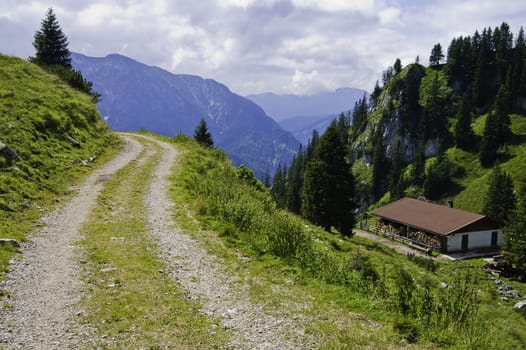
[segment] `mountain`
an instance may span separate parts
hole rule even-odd
[[[331,121],[341,113],[349,113],[354,108],[355,102],[369,94],[366,91],[353,88],[341,88],[332,92],[301,96],[297,95],[279,95],[271,93],[266,93],[255,95],[250,95],[246,97],[261,106],[267,114],[277,121],[282,128],[292,133],[301,143],[305,145],[311,137],[314,130],[318,131],[321,135],[326,129]]]
[[[526,43],[522,28],[514,45],[509,27],[504,22],[499,28],[477,31],[473,36],[454,38],[448,50],[448,63],[425,67],[415,62],[399,69],[390,67],[384,77],[384,84],[381,88],[377,86],[369,101],[368,112],[362,115],[355,114],[350,134],[350,148],[362,203],[385,203],[404,196],[423,196],[432,200],[446,202],[450,200],[459,208],[479,213],[483,211],[487,191],[494,166],[498,166],[511,177],[517,191],[526,180],[526,68],[523,63],[526,58]]]
[[[342,112],[347,113],[354,107],[355,102],[365,95],[368,96],[367,92],[363,90],[352,88],[341,88],[332,92],[301,96],[297,95],[279,95],[271,93],[266,93],[246,96],[251,100],[263,108],[267,114],[279,122],[285,119],[299,116],[306,117],[315,117],[333,115],[337,115]]]
[[[289,118],[279,121],[279,124],[283,129],[292,133],[296,139],[305,146],[312,137],[312,132],[315,130],[322,134],[333,120],[339,116],[335,114],[334,115],[313,117],[295,117]]]
[[[258,106],[254,102],[233,93],[224,85],[212,80],[191,75],[173,74],[160,68],[146,65],[124,56],[116,54],[111,54],[105,57],[97,58],[74,53],[72,57],[72,66],[83,73],[85,78],[93,83],[93,89],[103,95],[97,107],[113,130],[137,130],[142,128],[159,134],[172,137],[181,132],[191,137],[200,119],[204,118],[217,146],[225,150],[236,165],[243,163],[252,168],[258,177],[262,177],[267,170],[272,173],[279,163],[288,163],[299,147],[299,142],[289,133],[285,131]]]

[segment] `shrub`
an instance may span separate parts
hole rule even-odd
[[[413,262],[417,265],[421,267],[426,269],[431,272],[435,272],[439,265],[437,262],[436,262],[431,258],[424,257],[418,256],[413,253],[408,253],[407,256],[409,260]]]

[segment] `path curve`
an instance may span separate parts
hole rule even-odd
[[[88,327],[75,320],[83,313],[76,305],[82,294],[82,285],[79,275],[80,269],[75,244],[81,238],[79,231],[96,203],[96,198],[106,180],[131,161],[137,158],[143,147],[140,143],[127,136],[122,136],[127,144],[120,153],[101,168],[94,171],[78,188],[78,193],[63,206],[42,217],[43,228],[31,233],[28,238],[30,243],[25,244],[22,249],[22,259],[14,258],[10,265],[10,271],[0,285],[0,289],[7,290],[9,295],[3,299],[9,303],[9,307],[2,307],[0,311],[0,344],[7,349],[73,349],[82,348],[90,343],[90,335],[94,332]]]
[[[301,349],[317,347],[313,338],[305,333],[300,324],[301,315],[287,316],[281,309],[279,318],[265,312],[264,305],[255,305],[248,300],[248,286],[237,277],[229,275],[215,259],[211,256],[193,239],[179,230],[171,218],[173,214],[171,209],[174,204],[168,198],[167,191],[170,185],[167,179],[171,172],[177,153],[174,146],[149,137],[141,136],[158,144],[163,150],[162,156],[153,173],[150,187],[145,198],[146,206],[153,237],[157,239],[160,248],[170,269],[170,275],[188,290],[191,298],[200,300],[207,315],[222,318],[222,327],[233,330],[233,337],[226,348],[233,349]]]

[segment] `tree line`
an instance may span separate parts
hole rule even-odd
[[[349,138],[350,118],[342,113],[338,119],[333,120],[321,137],[315,130],[306,148],[300,147],[299,151],[293,159],[289,168],[283,165],[279,165],[273,178],[273,184],[271,188],[271,194],[279,206],[297,214],[322,227],[329,232],[334,228],[341,234],[345,236],[351,236],[355,221],[354,210],[356,206],[354,177],[352,171],[352,162],[349,156]]]

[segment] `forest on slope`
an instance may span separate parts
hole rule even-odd
[[[352,194],[357,210],[364,212],[373,207],[407,196],[417,197],[422,196],[437,202],[453,201],[457,207],[477,212],[484,212],[484,198],[488,189],[488,181],[496,166],[511,178],[515,191],[526,181],[524,165],[526,161],[526,43],[522,27],[515,39],[508,25],[503,22],[500,27],[483,29],[482,33],[476,32],[471,36],[454,38],[447,49],[447,59],[439,43],[432,48],[429,67],[421,65],[418,58],[404,67],[399,59],[383,73],[382,84],[377,82],[369,100],[363,99],[357,102],[351,118],[342,114],[337,124],[348,131],[344,141],[347,152],[345,157],[340,157],[340,164],[351,163],[356,185]],[[320,136],[315,132],[308,146],[301,150],[289,167],[282,166],[275,175],[273,188],[274,196],[281,205],[297,213],[302,213],[302,204],[308,194],[303,189],[308,164],[314,158]]]

